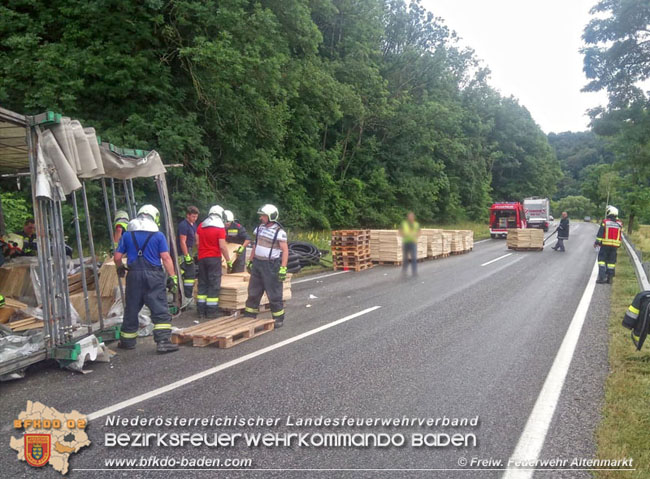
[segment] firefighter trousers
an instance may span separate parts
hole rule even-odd
[[[220,291],[222,271],[222,257],[210,257],[208,258],[199,259],[198,291],[197,298],[197,310],[199,315],[214,318],[218,316],[219,295]]]
[[[171,333],[171,318],[168,308],[166,290],[166,275],[162,268],[153,266],[142,257],[139,257],[128,266],[125,290],[126,301],[120,339],[126,346],[135,344],[139,327],[138,315],[144,304],[148,307],[151,313],[151,319],[154,326],[153,336],[156,343],[165,340],[169,340]]]
[[[598,255],[598,262],[599,270],[598,281],[605,281],[615,276],[615,270],[617,258],[617,248],[613,246],[601,246]]]
[[[183,283],[184,295],[186,299],[192,298],[196,279],[196,272],[197,268],[195,262],[187,263],[183,260],[181,264],[182,275],[183,279]]]
[[[284,320],[283,296],[283,284],[278,278],[278,272],[281,265],[281,259],[269,260],[262,260],[254,257],[253,264],[248,290],[248,296],[244,315],[247,317],[256,317],[259,312],[259,306],[262,297],[265,291],[269,300],[273,319],[280,323]]]

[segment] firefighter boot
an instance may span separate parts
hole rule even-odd
[[[161,354],[178,351],[179,348],[178,345],[171,343],[169,339],[163,339],[157,343],[157,352]]]

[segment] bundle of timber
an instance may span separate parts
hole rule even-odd
[[[471,230],[460,230],[460,233],[462,238],[462,242],[463,248],[465,251],[469,251],[473,250],[474,238],[474,232]]]
[[[28,317],[23,319],[14,320],[6,324],[14,333],[26,331],[34,329],[40,329],[44,327],[44,322],[38,319],[33,316]]]
[[[428,240],[427,236],[423,234],[421,234],[417,242],[417,253],[416,257],[418,260],[425,259],[427,258]]]
[[[221,289],[219,295],[219,305],[221,309],[229,311],[241,310],[245,308],[245,303],[248,296],[248,286],[250,278],[250,274],[246,272],[241,273],[235,273],[222,276],[221,283]],[[291,299],[291,274],[287,274],[287,280],[283,282],[283,301]],[[269,302],[266,294],[264,294],[261,301],[260,305],[265,305]]]
[[[0,293],[7,297],[17,299],[35,305],[36,303],[35,293],[30,274],[30,264],[24,263],[7,262],[0,269]]]
[[[427,241],[427,257],[433,258],[437,258],[443,255],[443,239],[442,230],[438,229],[422,229],[422,235],[426,237]]]
[[[459,230],[449,230],[451,234],[450,237],[450,250],[452,254],[459,254],[464,252],[462,236]]]
[[[397,230],[370,230],[371,238],[371,259],[373,262],[384,263],[401,263],[402,259],[402,239],[399,235]]]
[[[446,230],[442,230],[441,235],[442,233],[442,249],[443,255],[449,255],[451,252],[452,237],[453,237],[452,231]]]
[[[332,231],[332,236],[331,245],[334,270],[347,270],[360,271],[368,268],[372,266],[371,259],[371,234],[370,230],[340,230],[336,231]]]
[[[101,297],[115,297],[115,291],[118,286],[118,276],[113,258],[109,258],[104,262],[99,270],[99,279],[100,293]],[[127,260],[125,256],[123,262],[125,265]]]
[[[83,285],[81,271],[76,273],[68,276],[68,289],[70,294],[74,294],[83,291]],[[87,287],[89,290],[94,288],[94,277],[93,273],[92,268],[86,267],[85,272]]]
[[[88,300],[90,316],[90,321],[88,321],[86,311],[83,291],[78,292],[70,295],[70,303],[75,309],[79,315],[82,323],[95,322],[99,322],[99,311],[96,292],[93,286],[92,290],[89,289],[88,294]],[[105,319],[114,301],[114,295],[109,296],[101,296],[101,303],[102,315]]]
[[[507,244],[508,249],[520,250],[537,251],[543,250],[544,235],[543,230],[534,228],[528,229],[508,229]]]
[[[12,298],[6,297],[5,300],[5,306],[0,309],[0,324],[4,324],[17,319],[20,319],[26,315],[22,312],[28,309],[28,305]]]

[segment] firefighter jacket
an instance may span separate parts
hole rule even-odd
[[[638,351],[640,350],[648,334],[650,327],[650,323],[648,311],[650,304],[650,291],[644,291],[636,295],[636,296],[626,312],[622,324],[628,329],[632,330],[632,339]]]
[[[622,228],[622,224],[611,217],[608,217],[602,221],[597,235],[596,242],[599,246],[608,246],[617,248],[621,246]]]
[[[246,230],[240,223],[236,221],[232,221],[226,230],[227,235],[226,239],[228,243],[233,243],[242,245],[246,240],[251,240],[251,239]]]

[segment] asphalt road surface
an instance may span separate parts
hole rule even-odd
[[[592,274],[596,257],[592,245],[597,225],[574,223],[566,254],[552,251],[548,246],[543,252],[512,252],[501,239],[478,242],[471,253],[418,264],[419,276],[403,278],[399,268],[381,266],[359,273],[348,273],[296,280],[283,328],[229,349],[181,347],[181,352],[158,356],[151,338],[141,339],[136,351],[119,351],[110,364],[90,364],[91,374],[74,373],[50,364],[30,368],[26,379],[0,384],[1,412],[0,457],[4,477],[58,477],[51,467],[36,470],[17,460],[9,445],[13,422],[28,400],[38,401],[64,412],[75,409],[91,416],[87,431],[93,444],[70,457],[71,477],[404,477],[501,477],[525,428]],[[609,285],[596,285],[561,393],[537,456],[541,459],[592,458],[607,366],[607,325]],[[138,447],[106,447],[107,434],[204,432],[212,440],[215,434],[303,434],[303,443],[247,446],[242,435],[234,446]],[[213,418],[268,419],[273,425],[234,426],[150,427],[109,426],[106,419],[117,418]],[[211,458],[252,461],[242,470],[183,471],[180,464],[168,471],[153,461],[146,471],[141,465],[107,464],[110,459],[140,459],[149,457],[183,459]],[[305,418],[345,418],[381,421],[373,426],[290,426]],[[321,446],[319,441],[345,439],[347,433],[360,442],[384,435],[402,446]],[[536,471],[533,477],[590,477],[588,471]],[[471,420],[470,425],[454,426],[444,422],[453,419]],[[400,425],[382,426],[383,419],[397,419]],[[429,445],[416,447],[418,437],[426,437]],[[446,435],[456,438],[457,445],[445,445]],[[177,323],[186,326],[194,319],[188,315]],[[416,423],[431,418],[438,426]]]

